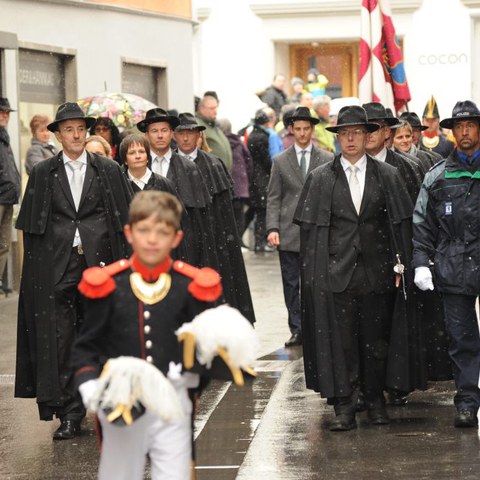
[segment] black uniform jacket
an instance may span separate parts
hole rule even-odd
[[[130,285],[130,276],[133,270],[129,267],[112,277],[116,285],[114,291],[103,298],[85,298],[85,316],[83,324],[72,351],[72,364],[75,375],[75,383],[78,385],[90,379],[97,378],[106,360],[120,356],[131,356],[145,359],[154,365],[166,375],[168,371],[170,362],[182,363],[182,345],[178,342],[175,332],[183,323],[191,321],[199,313],[210,305],[195,299],[187,290],[192,279],[171,268],[167,270],[171,278],[171,287],[163,300],[149,306],[135,296]]]
[[[24,198],[16,225],[17,229],[23,230],[24,248],[24,259],[20,289],[17,334],[17,352],[15,397],[37,397],[37,403],[62,403],[57,361],[57,344],[58,340],[54,315],[54,260],[55,254],[52,215],[52,195],[60,188],[69,192],[68,179],[58,174],[63,162],[62,151],[59,154],[34,166],[27,185]],[[132,194],[131,188],[117,163],[95,154],[87,153],[89,167],[86,171],[100,183],[107,227],[108,248],[113,261],[129,255],[130,251],[123,234],[123,228],[128,219],[128,209]],[[88,179],[86,173],[82,202],[88,202]],[[97,264],[86,255],[87,265],[92,266]],[[58,185],[66,181],[66,185]]]
[[[293,221],[301,227],[301,290],[304,361],[307,388],[315,390],[327,398],[349,395],[351,388],[338,328],[336,324],[332,289],[329,278],[329,262],[330,252],[329,237],[331,216],[332,194],[342,168],[339,155],[332,161],[317,168],[308,176],[300,198]],[[412,278],[410,266],[411,252],[411,218],[413,207],[406,189],[397,170],[389,165],[367,156],[367,168],[372,169],[385,196],[392,245],[390,251],[398,253],[407,270],[405,275],[407,294],[411,292]],[[410,339],[415,326],[415,307],[405,300],[401,287],[397,291],[392,322],[392,330],[389,349],[386,385],[392,388],[408,391],[419,384],[423,386],[424,378],[418,378],[418,351]],[[394,277],[393,270],[396,259],[391,257],[392,281]],[[370,247],[375,250],[374,234]]]

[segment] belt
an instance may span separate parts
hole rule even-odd
[[[72,248],[73,252],[79,255],[84,255],[84,251],[82,245],[80,244],[76,246],[75,246]]]

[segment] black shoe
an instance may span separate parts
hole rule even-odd
[[[285,347],[290,347],[302,345],[302,334],[300,333],[295,333],[293,334],[292,334],[289,340],[285,342]]]
[[[455,428],[472,428],[478,426],[478,420],[477,415],[474,411],[463,409],[465,410],[459,410],[455,416],[454,423]]]
[[[335,418],[331,423],[329,427],[329,431],[348,431],[356,428],[356,424],[355,417],[351,415],[345,414],[338,414]]]
[[[379,407],[375,408],[373,408],[368,410],[368,417],[369,419],[371,424],[376,425],[386,425],[390,423],[390,420],[386,411],[385,408]]]
[[[407,397],[409,395],[402,392],[394,390],[393,390],[388,393],[389,404],[396,407],[403,406],[407,404]]]
[[[71,439],[80,434],[80,422],[72,420],[63,420],[59,428],[54,432],[53,437],[54,440],[58,440]]]

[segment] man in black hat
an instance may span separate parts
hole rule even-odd
[[[414,213],[414,242],[413,265],[415,269],[415,283],[422,291],[437,289],[442,293],[446,325],[450,338],[449,352],[452,362],[457,391],[454,401],[457,411],[454,421],[455,427],[474,427],[478,425],[477,415],[480,405],[480,390],[478,385],[480,370],[480,341],[477,315],[475,307],[480,291],[480,222],[478,206],[480,199],[480,112],[473,101],[458,101],[453,110],[452,117],[440,121],[440,127],[451,129],[458,147],[445,159],[435,165],[425,177]],[[432,264],[434,275],[432,279]]]
[[[423,125],[427,127],[423,132],[420,143],[420,148],[424,150],[436,152],[441,155],[442,158],[447,158],[454,148],[456,146],[442,134],[439,129],[440,118],[438,106],[433,94],[425,106],[422,118]]]
[[[10,106],[8,99],[0,97],[0,288],[2,285],[2,280],[8,257],[11,241],[13,210],[13,205],[17,204],[19,200],[21,189],[21,182],[19,172],[16,165],[12,149],[10,145],[10,138],[6,128],[8,124],[10,116],[10,112],[15,111]],[[3,285],[4,290],[7,285]]]
[[[284,298],[288,313],[288,324],[291,334],[290,339],[285,342],[286,348],[302,344],[300,297],[300,228],[292,222],[296,206],[307,174],[323,163],[333,159],[333,154],[314,147],[311,140],[314,129],[319,120],[312,116],[308,108],[299,105],[295,110],[292,116],[288,117],[288,129],[294,135],[295,143],[291,147],[274,157],[268,188],[267,201],[267,240],[271,246],[278,249],[283,286]]]
[[[368,122],[365,110],[357,105],[340,109],[336,126],[327,128],[338,136],[341,152],[334,160],[315,169],[307,178],[293,219],[300,227],[300,253],[302,276],[301,292],[304,364],[307,388],[320,392],[334,407],[336,416],[329,427],[334,432],[354,429],[358,394],[363,391],[370,421],[374,425],[388,424],[389,420],[385,407],[384,390],[398,381],[399,371],[392,375],[387,371],[387,359],[397,353],[390,345],[390,330],[392,323],[392,297],[396,292],[396,286],[403,287],[403,277],[397,278],[393,269],[398,260],[408,265],[412,204],[397,169],[366,154],[366,147],[370,134],[380,128],[378,124]]]
[[[41,420],[52,420],[54,415],[62,421],[52,438],[59,440],[72,438],[80,432],[80,423],[85,414],[81,399],[72,396],[66,387],[70,377],[70,351],[82,318],[82,305],[77,287],[84,268],[110,263],[130,253],[122,230],[128,219],[128,206],[133,194],[118,164],[98,155],[86,152],[84,145],[88,129],[96,120],[86,116],[77,103],[65,103],[58,108],[55,120],[46,127],[54,133],[63,150],[50,159],[35,165],[31,172],[16,227],[24,232],[24,258],[19,300],[15,397],[36,398]]]
[[[181,251],[186,255],[182,259],[198,267],[209,266],[213,268],[218,268],[218,263],[216,255],[211,247],[213,240],[213,232],[209,220],[208,212],[211,201],[208,190],[197,165],[193,162],[188,161],[171,148],[174,132],[179,123],[178,116],[169,114],[161,108],[155,108],[147,111],[145,119],[138,123],[137,127],[145,136],[150,145],[152,156],[151,171],[169,179],[174,183],[176,192],[183,204],[187,214],[182,217],[182,229],[185,234]]]
[[[362,105],[367,114],[368,122],[374,123],[379,125],[379,129],[369,135],[366,147],[366,151],[369,155],[398,169],[401,177],[404,181],[412,201],[412,205],[416,200],[421,184],[423,176],[418,164],[413,161],[399,155],[391,150],[385,147],[385,143],[388,127],[392,127],[398,123],[397,119],[388,117],[385,107],[381,103],[375,102],[371,102]]]
[[[190,113],[180,113],[179,118],[179,124],[175,129],[175,137],[178,147],[178,154],[188,161],[194,162],[198,166],[209,192],[211,200],[209,215],[214,237],[213,249],[218,259],[218,270],[222,277],[222,283],[226,302],[239,310],[253,325],[255,318],[251,296],[243,258],[241,251],[241,245],[233,211],[232,200],[233,187],[231,178],[224,164],[216,157],[202,150],[197,147],[201,132],[206,128],[198,124],[196,118]]]

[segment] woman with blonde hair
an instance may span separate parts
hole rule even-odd
[[[32,135],[31,145],[26,154],[25,166],[26,172],[29,176],[34,165],[53,156],[57,153],[57,149],[51,140],[51,134],[47,127],[51,120],[48,116],[38,114],[33,116],[30,122],[30,127]]]

